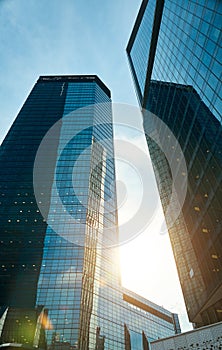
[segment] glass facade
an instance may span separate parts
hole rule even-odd
[[[1,168],[1,252],[0,297],[1,315],[7,307],[32,308],[42,304],[48,311],[48,320],[45,325],[47,342],[50,349],[94,349],[127,349],[128,345],[137,350],[147,349],[149,341],[175,334],[178,330],[174,314],[121,287],[118,260],[118,230],[116,206],[115,172],[113,146],[112,113],[110,92],[97,76],[45,76],[39,78],[3,143],[0,154]]]
[[[182,288],[189,317],[197,326],[213,323],[221,320],[222,292],[222,232],[221,221],[222,205],[221,200],[222,196],[221,177],[222,164],[221,151],[222,142],[221,111],[221,39],[222,5],[220,1],[192,1],[187,2],[170,0],[162,1],[157,0],[153,22],[151,43],[146,51],[139,43],[147,37],[150,42],[150,20],[145,25],[139,24],[149,16],[145,13],[150,11],[148,5],[150,1],[142,1],[143,14],[139,15],[128,45],[127,51],[136,88],[138,90],[138,77],[134,74],[141,65],[141,57],[149,57],[148,64],[143,67],[143,80],[144,88],[138,97],[141,107],[153,113],[161,119],[170,129],[178,141],[185,157],[188,174],[188,187],[185,201],[181,213],[173,225],[169,225],[169,232]],[[165,155],[157,144],[148,136],[149,124],[149,118],[144,111],[144,128],[150,153],[157,179],[161,200],[166,217],[168,222],[167,209],[172,191],[172,182],[171,165],[177,161],[175,147],[166,131],[162,133],[162,143],[172,148],[171,159],[166,159]],[[133,55],[133,47],[140,45],[140,58]],[[181,189],[184,185],[183,172],[180,175]]]
[[[142,17],[142,14],[140,25],[138,29],[138,33],[137,40],[134,41],[134,45],[131,46],[130,57],[134,63],[135,60],[137,63],[136,65],[132,65],[135,71],[135,78],[138,83],[138,93],[140,97],[144,91],[145,85],[145,76],[146,72],[144,69],[148,64],[148,55],[144,55],[144,52],[148,52],[151,43],[152,31],[155,10],[156,0],[152,0],[147,3],[147,9]]]

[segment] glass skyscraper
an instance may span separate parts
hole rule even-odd
[[[0,154],[0,232],[1,254],[0,294],[1,326],[4,335],[4,325],[11,323],[5,318],[7,307],[15,309],[19,320],[27,309],[33,310],[37,307],[44,307],[48,316],[44,323],[46,338],[50,350],[89,349],[148,349],[148,342],[180,332],[178,316],[122,287],[120,280],[118,252],[118,223],[117,219],[112,117],[110,91],[97,76],[43,76],[39,78],[14,122],[1,147]]]
[[[222,191],[221,182],[222,178],[221,103],[221,41],[222,5],[221,1],[203,0],[199,1],[165,0],[144,0],[141,6],[127,48],[128,58],[139,102],[143,109],[144,121],[144,128],[163,207],[183,293],[190,321],[199,326],[214,323],[222,320],[222,228],[221,224],[222,212]],[[181,191],[186,190],[186,176],[188,181],[185,201],[179,216],[172,221],[171,217],[175,210],[167,211],[173,191],[172,167],[174,169]],[[149,136],[152,128],[159,136],[159,143]],[[185,159],[187,168],[183,172],[180,168],[182,153]],[[181,148],[181,154],[177,153],[178,147],[172,139],[174,134]],[[171,149],[171,156],[167,158],[164,149]],[[151,121],[149,112],[158,117],[155,121]],[[157,120],[161,120],[161,127]]]

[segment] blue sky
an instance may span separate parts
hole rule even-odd
[[[0,41],[1,57],[0,67],[1,79],[0,87],[1,105],[1,124],[0,139],[5,134],[32,87],[39,75],[50,74],[97,74],[111,90],[113,101],[135,104],[136,100],[133,88],[125,52],[125,48],[137,13],[140,5],[140,0],[117,0],[111,1],[103,0],[43,0],[39,1],[33,0],[0,0],[0,27],[1,37]]]
[[[136,105],[137,103],[131,78],[125,50],[134,22],[142,0],[38,0],[0,0],[0,50],[1,54],[0,63],[0,106],[1,110],[0,127],[0,142],[1,142],[37,79],[39,75],[50,74],[97,74],[101,79],[111,90],[113,101]],[[162,237],[156,233],[155,239],[149,233],[149,240],[141,241],[141,237],[122,249],[122,263],[125,284],[144,296],[180,314],[184,330],[189,328],[186,318],[184,306],[169,241],[168,236]],[[144,150],[146,147],[143,136],[136,135],[133,142]],[[142,244],[143,252],[137,255],[136,261],[132,261],[131,254],[140,248]],[[150,186],[155,186],[155,182],[151,175],[151,165],[147,163],[149,175]],[[126,267],[132,262],[129,279]],[[119,173],[124,178],[124,172],[120,168]],[[161,260],[163,255],[167,260],[168,264]],[[133,193],[130,201],[135,203]],[[141,121],[138,120],[138,128],[141,128]],[[126,135],[117,135],[123,139]],[[132,182],[128,185],[133,187]]]

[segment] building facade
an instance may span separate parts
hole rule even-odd
[[[182,289],[190,321],[198,326],[210,324],[222,320],[222,233],[221,219],[222,207],[221,201],[222,195],[221,179],[222,169],[221,147],[222,143],[221,112],[221,83],[220,79],[221,69],[220,59],[221,55],[221,21],[222,5],[220,1],[204,1],[144,0],[142,4],[127,47],[128,58],[139,102],[143,110],[144,128],[158,186]],[[186,197],[179,215],[172,220],[177,203],[168,211],[174,184],[172,168],[176,174],[176,179],[180,187],[179,192],[186,189]],[[181,158],[181,151],[185,159],[187,169],[180,168]],[[150,128],[160,136],[156,142],[151,136]],[[165,149],[171,150],[171,155],[166,157]],[[181,148],[171,139],[173,134]],[[151,122],[151,114],[157,116],[156,120]],[[163,122],[161,127],[159,121]]]
[[[133,350],[148,349],[148,342],[180,332],[178,316],[121,287],[118,257],[118,223],[117,218],[111,99],[109,90],[97,76],[41,76],[35,85],[2,144],[0,154],[0,185],[1,190],[0,213],[1,270],[0,279],[0,307],[2,318],[8,308],[23,310],[32,309],[40,305],[47,310],[47,319],[44,323],[47,344],[51,350],[76,349],[129,349]]]

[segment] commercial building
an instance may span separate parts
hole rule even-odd
[[[118,257],[118,223],[117,219],[112,117],[110,91],[97,76],[92,75],[86,76],[73,75],[69,76],[40,76],[2,144],[0,154],[0,216],[1,269],[0,278],[0,304],[1,316],[8,308],[24,310],[33,309],[41,305],[48,310],[48,320],[44,325],[47,343],[50,350],[77,349],[147,349],[149,341],[168,336],[180,332],[178,316],[121,287]]]
[[[222,163],[221,90],[221,35],[222,5],[221,1],[143,0],[127,48],[128,58],[140,106],[143,110],[144,128],[158,186],[182,289],[190,321],[195,323],[196,327],[222,321],[222,228],[221,224],[222,212]]]

